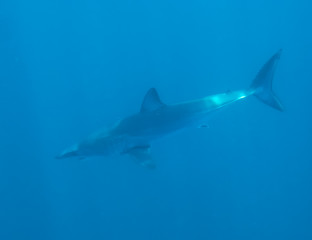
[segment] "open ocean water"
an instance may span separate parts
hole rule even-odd
[[[275,0],[251,1],[245,0],[195,1],[159,0],[155,1],[129,0],[106,1],[94,0],[27,0],[0,0],[0,240],[66,240],[70,239],[139,240],[234,240],[287,240],[312,240],[312,93],[312,2],[307,0]],[[273,87],[285,107],[285,112],[275,111],[252,97],[225,108],[212,116],[206,129],[192,128],[155,142],[152,146],[152,154],[158,168],[152,170],[140,166],[127,156],[99,157],[80,161],[76,159],[54,159],[57,154],[71,144],[81,140],[90,133],[139,111],[144,96],[149,88],[156,87],[163,102],[170,104],[247,87],[265,62],[282,47],[283,51],[275,76]]]

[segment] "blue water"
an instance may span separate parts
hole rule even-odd
[[[311,14],[312,4],[307,0],[267,0],[259,1],[237,0],[206,1],[202,0],[188,1],[167,0],[147,1],[51,0],[43,1],[1,0],[0,6],[0,240],[117,239],[153,240],[228,239],[252,240],[275,239],[312,239],[312,180],[311,125],[312,119],[311,98],[312,81]],[[138,111],[145,92],[151,87],[157,88],[162,100],[169,104],[231,90],[247,87],[266,60],[282,47],[283,52],[274,81],[274,88],[286,108],[286,112],[280,113],[251,98],[228,107],[212,117],[206,129],[190,129],[154,143],[151,149],[158,168],[152,170],[143,168],[125,156],[93,159],[85,161],[53,159],[64,148],[82,139],[91,132]]]

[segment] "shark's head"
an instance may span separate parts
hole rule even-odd
[[[58,159],[60,159],[72,157],[78,157],[79,155],[79,146],[80,145],[76,144],[74,145],[69,148],[64,150],[64,151],[55,157]]]
[[[92,134],[82,141],[66,149],[58,155],[56,157],[57,159],[61,159],[73,157],[77,157],[79,159],[90,157],[101,156],[106,156],[114,154],[123,152],[126,144],[127,140],[124,134],[120,134],[116,129],[120,121],[119,121],[111,128],[104,128],[97,131]]]

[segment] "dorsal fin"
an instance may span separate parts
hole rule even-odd
[[[147,112],[156,110],[166,105],[161,101],[157,92],[155,88],[150,88],[152,89],[149,89],[145,96],[141,106],[141,108],[140,112]]]

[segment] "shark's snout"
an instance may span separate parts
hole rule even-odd
[[[75,145],[70,148],[65,150],[54,158],[58,159],[62,159],[65,158],[74,157],[78,156],[78,147],[79,146]]]

